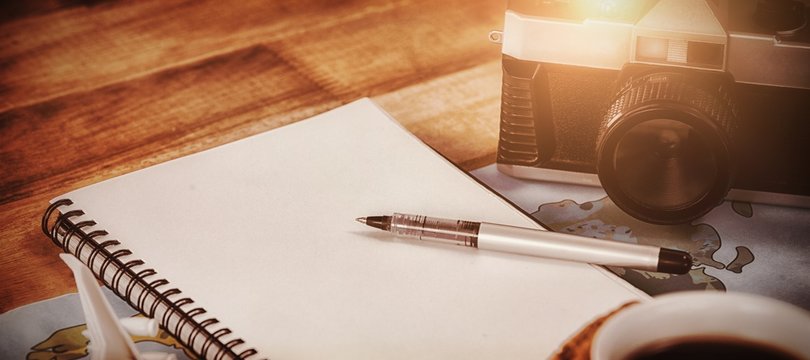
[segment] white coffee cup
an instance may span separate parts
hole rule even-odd
[[[770,298],[750,294],[695,291],[663,295],[646,302],[629,307],[607,320],[596,333],[591,348],[591,360],[614,360],[623,359],[655,344],[676,343],[684,340],[704,337],[734,339],[738,341],[765,345],[796,356],[800,359],[810,359],[810,312],[796,306]]]

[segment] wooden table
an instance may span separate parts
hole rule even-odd
[[[472,169],[494,161],[497,141],[500,88],[500,47],[487,41],[488,31],[501,28],[505,4],[500,1],[330,1],[326,0],[288,1],[246,0],[228,6],[212,1],[39,1],[0,5],[0,240],[0,312],[76,290],[71,273],[57,258],[59,250],[39,230],[39,220],[50,199],[73,189],[295,122],[364,96],[370,96],[420,138],[465,169]]]

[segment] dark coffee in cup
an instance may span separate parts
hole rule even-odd
[[[768,360],[802,360],[799,356],[794,355],[786,350],[766,344],[733,338],[705,337],[707,338],[690,338],[658,342],[647,345],[637,350],[628,356],[628,360],[679,360],[683,359],[700,360],[733,359],[743,360],[747,359]]]

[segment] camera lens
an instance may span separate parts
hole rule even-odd
[[[667,210],[676,210],[692,206],[711,190],[716,180],[719,165],[706,140],[692,127],[680,121],[671,119],[654,119],[642,122],[626,131],[616,146],[613,162],[617,183],[623,193],[637,203],[646,207]]]
[[[730,187],[732,171],[730,147],[734,124],[732,108],[723,81],[712,81],[679,73],[654,73],[628,80],[616,97],[603,123],[598,144],[597,169],[601,183],[612,200],[626,212],[642,220],[654,223],[669,224],[686,222],[703,215],[723,200]]]

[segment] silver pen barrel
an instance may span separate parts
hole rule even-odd
[[[572,261],[593,263],[610,266],[627,267],[649,271],[658,271],[659,259],[661,248],[654,246],[626,243],[615,241],[602,240],[574,235],[547,231],[541,232],[537,230],[490,223],[482,223],[479,249],[489,250]]]

